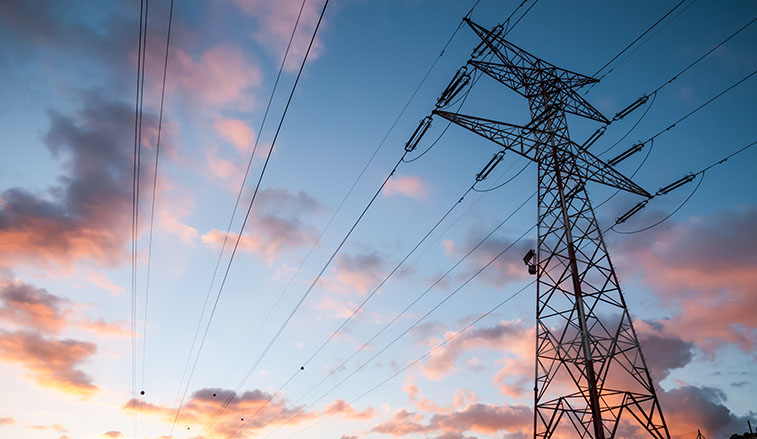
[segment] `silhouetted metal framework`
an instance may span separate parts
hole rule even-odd
[[[576,92],[577,88],[597,81],[593,78],[559,68],[524,51],[503,38],[501,25],[489,30],[467,19],[467,23],[482,40],[468,64],[505,85],[528,99],[532,121],[525,127],[472,116],[447,112],[440,103],[434,113],[538,164],[538,249],[536,255],[537,291],[534,438],[573,437],[602,439],[620,436],[621,421],[631,421],[654,438],[666,439],[670,437],[646,363],[612,264],[585,187],[588,180],[647,197],[651,195],[604,162],[570,140],[566,119],[567,112],[607,124],[607,119]]]

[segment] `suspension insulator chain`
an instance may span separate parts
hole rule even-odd
[[[626,150],[617,156],[613,158],[607,162],[609,165],[614,166],[642,150],[645,144],[643,143],[637,143]]]
[[[666,186],[659,188],[655,196],[663,195],[668,193],[690,182],[695,179],[696,175],[694,174],[689,174],[685,176]]]
[[[504,151],[499,151],[501,152],[496,153],[483,169],[476,175],[476,181],[478,182],[482,181],[488,177],[488,176],[501,161],[503,160],[505,153]]]
[[[405,151],[410,152],[414,150],[431,125],[432,120],[432,116],[427,116],[422,120],[405,145]]]
[[[591,146],[604,134],[606,130],[606,126],[602,126],[593,133],[584,143],[581,147],[581,148],[585,150],[589,148]]]
[[[613,118],[613,121],[617,121],[622,119],[629,114],[647,102],[650,96],[644,95],[622,110],[617,113]]]
[[[627,212],[618,218],[616,220],[615,224],[617,225],[622,223],[626,221],[647,206],[648,200],[644,200],[640,202]]]
[[[469,84],[471,77],[467,64],[459,69],[449,84],[438,99],[436,105],[437,108],[442,108],[447,106],[460,92],[464,88]]]

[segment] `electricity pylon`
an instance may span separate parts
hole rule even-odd
[[[536,162],[538,166],[538,248],[530,271],[537,274],[536,342],[536,365],[534,409],[534,438],[571,437],[602,439],[616,437],[622,421],[630,421],[652,438],[669,439],[670,435],[625,301],[585,187],[589,180],[649,198],[649,193],[570,139],[566,119],[568,113],[604,123],[609,121],[574,90],[598,80],[559,68],[504,40],[502,25],[489,30],[465,18],[466,22],[481,40],[468,63],[458,73],[440,98],[433,113],[490,140],[504,148]],[[528,99],[532,121],[522,126],[442,110],[469,82],[471,69],[477,69]]]

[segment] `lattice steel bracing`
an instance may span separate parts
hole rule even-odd
[[[538,242],[537,261],[536,357],[534,438],[573,437],[602,439],[620,437],[619,428],[625,428],[623,436],[635,431],[654,438],[670,438],[651,378],[619,284],[585,187],[587,181],[597,182],[644,196],[650,195],[607,164],[570,141],[566,117],[570,113],[602,122],[608,122],[599,112],[575,92],[575,88],[592,83],[595,79],[559,68],[528,53],[502,38],[500,28],[490,30],[466,20],[482,41],[468,65],[490,76],[528,99],[532,121],[526,127],[439,110],[433,113],[538,163]],[[621,421],[627,421],[636,428],[622,425]]]

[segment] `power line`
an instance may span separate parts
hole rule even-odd
[[[693,61],[669,79],[661,84],[649,94],[643,96],[617,114],[621,114],[628,109],[634,110],[637,102],[646,101],[650,96],[651,99],[644,112],[634,125],[618,140],[599,154],[601,156],[612,150],[626,138],[631,132],[635,130],[640,123],[645,117],[655,102],[658,92],[678,79],[686,72],[751,25],[757,20],[757,18],[754,18],[695,60]],[[643,147],[649,141],[650,145],[645,156],[630,177],[635,176],[644,164],[650,155],[654,146],[654,137],[645,142],[637,145]],[[620,191],[616,190],[612,195],[594,207],[598,208],[605,204],[617,195]],[[679,120],[676,124],[721,96],[718,95],[695,110],[690,114]],[[605,127],[620,119],[616,114],[616,117],[608,124]],[[595,134],[600,132],[604,128],[600,128]],[[725,94],[730,88],[720,94]],[[672,128],[671,125],[668,129]]]
[[[392,170],[387,176],[379,188],[348,231],[315,278],[269,342],[268,344],[258,357],[238,386],[237,389],[241,388],[264,358],[305,300],[336,256],[376,199],[402,162],[402,158],[407,154],[407,150],[394,166]],[[209,428],[235,398],[235,394],[232,393],[214,416],[206,429]]]
[[[370,339],[357,349],[346,359],[339,365],[335,367],[323,378],[298,399],[296,403],[303,399],[351,360],[359,353],[383,333],[429,292],[491,236],[498,230],[534,196],[532,195],[529,199],[525,200],[515,211],[499,224],[458,262],[443,275],[431,286],[407,306]],[[389,275],[385,277],[369,296],[373,296],[385,283],[404,263],[433,231],[452,211],[475,186],[475,184],[464,193],[464,194],[449,210],[418,244]],[[327,341],[322,344],[319,348],[303,365],[307,365],[323,347],[335,337],[343,328],[360,310],[365,304],[370,297],[367,297],[339,328],[335,331]],[[276,393],[280,393],[283,389],[283,385]],[[428,247],[423,253],[425,253],[431,247]],[[480,200],[483,194],[476,201]]]
[[[296,374],[303,370],[325,347],[329,343],[330,343],[363,308],[368,301],[372,298],[422,244],[465,198],[473,189],[474,184],[462,194],[462,195],[446,212],[410,251],[378,285],[373,290],[363,301],[332,333],[310,356],[302,365],[277,391],[271,398],[262,405],[251,416],[245,417],[249,421],[278,394],[286,387]],[[357,354],[362,349],[358,349],[355,353],[342,364],[344,364]],[[319,386],[324,380],[331,376],[331,373],[325,378],[314,387]],[[396,321],[399,317],[398,315],[392,322]],[[338,370],[342,366],[338,366],[334,371]],[[237,429],[238,432],[243,426]]]
[[[447,337],[440,343],[416,359],[409,363],[404,367],[380,382],[360,395],[356,398],[352,400],[346,405],[333,412],[327,414],[319,420],[293,435],[290,438],[296,437],[298,435],[331,417],[336,413],[343,410],[348,406],[351,406],[364,397],[406,371],[411,367],[418,363],[473,327],[479,322],[490,315],[537,282],[535,280],[530,282],[489,310],[484,313],[460,330],[448,338]]]
[[[255,412],[248,416],[245,416],[246,421],[232,433],[229,437],[233,437],[240,431],[264,408],[284,390],[297,374],[301,373],[304,368],[299,368],[285,381],[286,382],[262,404],[258,408]],[[375,336],[360,348],[354,352],[351,356],[336,367],[324,378],[315,385],[305,394],[301,396],[295,404],[304,398],[319,386],[334,373],[339,370],[368,344],[369,344],[387,328],[384,328],[380,333]],[[484,194],[480,194],[469,206],[466,210],[445,228],[439,235],[442,236],[465,215],[469,212],[471,208],[483,198]],[[426,254],[433,244],[432,242],[412,263],[406,265],[400,276],[421,257]],[[501,180],[514,165],[514,162],[498,180]],[[452,209],[449,210],[438,223],[440,223],[448,216]],[[465,197],[465,195],[458,200],[453,207],[460,203]],[[478,191],[481,192],[488,192],[492,190],[487,190],[485,191]],[[503,186],[502,184],[498,184],[498,188]],[[437,237],[435,241],[438,241],[439,237]],[[401,315],[394,320],[396,321]],[[508,181],[512,181],[511,177]],[[467,195],[470,190],[465,193]],[[389,278],[387,277],[384,282]],[[498,229],[501,225],[497,227]]]
[[[600,155],[603,155],[614,149],[619,144],[629,135],[634,131],[643,120],[651,109],[654,104],[656,100],[657,94],[657,90],[650,95],[651,101],[647,105],[643,113],[630,129],[621,137],[613,144],[600,153]],[[615,121],[614,119],[611,123]]]
[[[186,384],[185,390],[172,425],[172,429],[176,422],[189,386],[190,380],[198,360],[214,315],[229,272],[246,224],[248,220],[271,156],[295,92],[308,57],[319,29],[328,4],[330,0],[325,0],[324,5],[322,9],[301,64],[288,98],[268,152],[243,221],[220,285],[216,298],[210,313],[208,321],[199,346],[197,356],[191,372]]]
[[[635,144],[629,149],[613,159],[609,162],[614,165],[632,154],[640,151],[649,144],[651,150],[655,144],[653,142],[660,136],[676,127],[680,123],[687,119],[732,90],[756,74],[757,74],[757,69],[734,83],[722,91],[675,121],[646,140]],[[606,149],[602,154],[606,153],[610,149]]]
[[[132,388],[132,405],[136,401],[137,367],[137,346],[136,342],[137,324],[137,260],[138,242],[137,244],[139,225],[139,193],[140,179],[142,108],[144,85],[144,71],[147,24],[149,1],[141,0],[140,5],[140,16],[138,36],[137,73],[135,107],[134,142],[132,188],[131,262],[131,346],[132,356],[131,360]],[[135,438],[137,434],[137,427],[136,410],[132,414],[134,433]]]
[[[643,232],[651,229],[663,223],[669,219],[685,206],[697,191],[703,182],[704,172],[702,172],[701,177],[695,187],[685,200],[676,208],[671,212],[660,220],[650,225],[637,230],[631,231],[621,231],[615,230],[614,225],[610,230],[620,234],[624,234],[628,235]]]
[[[527,204],[536,194],[534,193],[524,201],[511,213],[473,247],[425,290],[412,301],[390,321],[339,365],[335,367],[323,378],[296,401],[296,404],[303,399],[351,360],[359,353],[368,346],[389,328],[442,281],[474,252]],[[481,270],[459,288],[455,290],[436,305],[411,327],[406,330],[378,353],[379,354],[387,349],[433,312],[453,296],[466,284],[475,278],[482,270]],[[355,371],[343,380],[335,387],[331,389],[324,395],[318,398],[316,402],[320,400],[356,373]],[[529,232],[535,227],[533,227],[525,233],[505,249],[508,250],[518,242]],[[294,419],[301,411],[288,420]],[[315,402],[309,405],[310,408]],[[504,254],[504,250],[500,255]]]
[[[674,128],[680,123],[710,104],[718,99],[756,74],[757,70],[756,69],[727,88],[711,98],[699,106],[689,112],[664,129],[660,131],[645,141],[644,144],[655,139],[664,133]]]
[[[250,369],[238,386],[237,390],[241,388],[257,367],[270,349],[301,305],[306,298],[320,279],[327,268],[333,260],[351,234],[366,212],[398,167],[402,162],[406,162],[405,157],[415,146],[425,132],[423,129],[418,137],[415,137],[415,132],[408,145],[414,137],[416,141],[411,150],[407,148],[397,164],[396,164],[379,189],[370,201],[342,241],[332,254],[322,269],[313,281],[293,310],[289,315],[272,339]],[[342,324],[315,352],[300,368],[301,371],[336,335],[362,308],[365,304],[401,266],[422,243],[454,208],[458,204],[456,203],[453,207],[416,246],[402,261],[379,285]],[[211,426],[215,421],[235,397],[236,391],[228,397],[226,401],[213,418],[210,423]],[[425,152],[411,161],[416,160],[427,153],[439,141],[446,131],[446,128]],[[530,10],[530,7],[507,32],[511,31]],[[470,91],[469,88],[464,96],[460,98],[460,108],[464,103]],[[475,4],[466,16],[467,18],[476,6]],[[416,133],[424,126],[422,121]],[[450,39],[447,44],[451,41],[457,31],[457,29]],[[466,193],[470,192],[475,184]],[[515,10],[517,11],[523,3]],[[426,129],[429,128],[427,124]],[[492,167],[489,171],[494,168]],[[445,52],[444,51],[439,56]],[[490,165],[494,162],[492,161]]]
[[[610,70],[601,77],[603,78],[613,71],[646,44],[656,36],[660,32],[664,29],[674,21],[682,14],[688,10],[697,0],[691,0],[684,8],[680,10],[666,22],[660,26],[655,29],[653,33],[648,36],[644,41],[642,41],[620,59],[617,62]]]
[[[189,353],[180,382],[179,390],[176,397],[177,403],[179,398],[179,393],[187,372],[206,310],[220,265],[225,247],[231,232],[232,225],[251,169],[253,161],[272,103],[274,97],[289,54],[294,37],[299,24],[306,0],[303,0],[294,25],[275,80],[259,127],[241,184],[237,194],[234,207],[228,223],[222,244],[218,255],[202,309],[193,338]]]
[[[167,70],[173,12],[174,1],[171,0],[170,4],[169,13],[165,55],[164,62],[158,125],[155,159],[155,170],[153,176],[153,182],[150,218],[147,260],[146,277],[146,286],[144,308],[143,334],[142,367],[142,392],[144,392],[145,384],[146,353],[147,337],[148,306],[151,266],[151,260],[153,237],[155,205],[160,151],[161,138]]]
[[[685,206],[698,190],[702,183],[706,172],[714,167],[724,164],[733,157],[757,145],[757,140],[752,142],[719,160],[714,162],[695,173],[690,173],[676,181],[658,190],[658,192],[648,199],[638,204],[627,213],[620,217],[610,229],[619,234],[634,234],[649,230],[663,223],[669,219]],[[633,215],[646,207],[648,201],[659,196],[664,195],[694,180],[697,176],[701,176],[696,186],[684,201],[670,213],[660,220],[650,225],[634,231],[617,231],[614,227],[630,218]]]
[[[681,75],[697,64],[709,55],[722,46],[734,37],[753,24],[757,19],[757,18],[753,18],[753,19],[740,28],[725,39],[688,65],[682,70],[665,82],[651,93],[654,94],[676,80]]]
[[[312,403],[299,411],[294,415],[287,419],[286,423],[292,420],[324,398],[370,363],[418,325],[437,309],[461,290],[509,250],[529,233],[536,228],[536,225],[532,226],[482,267],[478,270],[459,286],[438,303],[430,310],[394,339],[356,369]],[[279,429],[266,436],[266,438]],[[527,201],[528,201],[534,196],[532,195]]]
[[[634,45],[649,32],[662,22],[666,18],[688,0],[682,0],[678,3],[664,15],[627,45],[592,75],[594,78],[614,61]],[[604,74],[599,78],[600,80],[610,73],[614,69],[609,69],[611,70]]]
[[[652,101],[648,105],[643,114],[627,133],[623,136],[611,146],[601,153],[601,155],[613,149],[635,129],[644,118],[654,103],[658,92],[678,79],[686,72],[729,41],[747,28],[755,22],[757,18],[754,18],[695,60],[693,61],[669,79],[661,84],[654,90],[648,94],[643,95],[630,105],[616,115],[605,127],[622,118],[632,111],[645,102],[651,97]],[[600,128],[602,131],[604,128]]]
[[[365,173],[411,103],[428,78],[440,59],[445,53],[454,38],[465,22],[461,20],[460,24],[456,28],[448,39],[444,46],[411,94],[409,98],[359,173],[344,196],[314,243],[291,277],[258,327],[245,348],[235,362],[232,371],[250,347],[262,328],[267,322],[274,309],[277,307],[284,295],[288,290],[315,249],[320,243],[323,237]],[[405,160],[406,164],[416,160],[432,149],[445,133],[443,132],[431,146],[416,158],[409,160]],[[474,4],[467,12],[466,17],[470,16],[481,0],[477,0]]]

